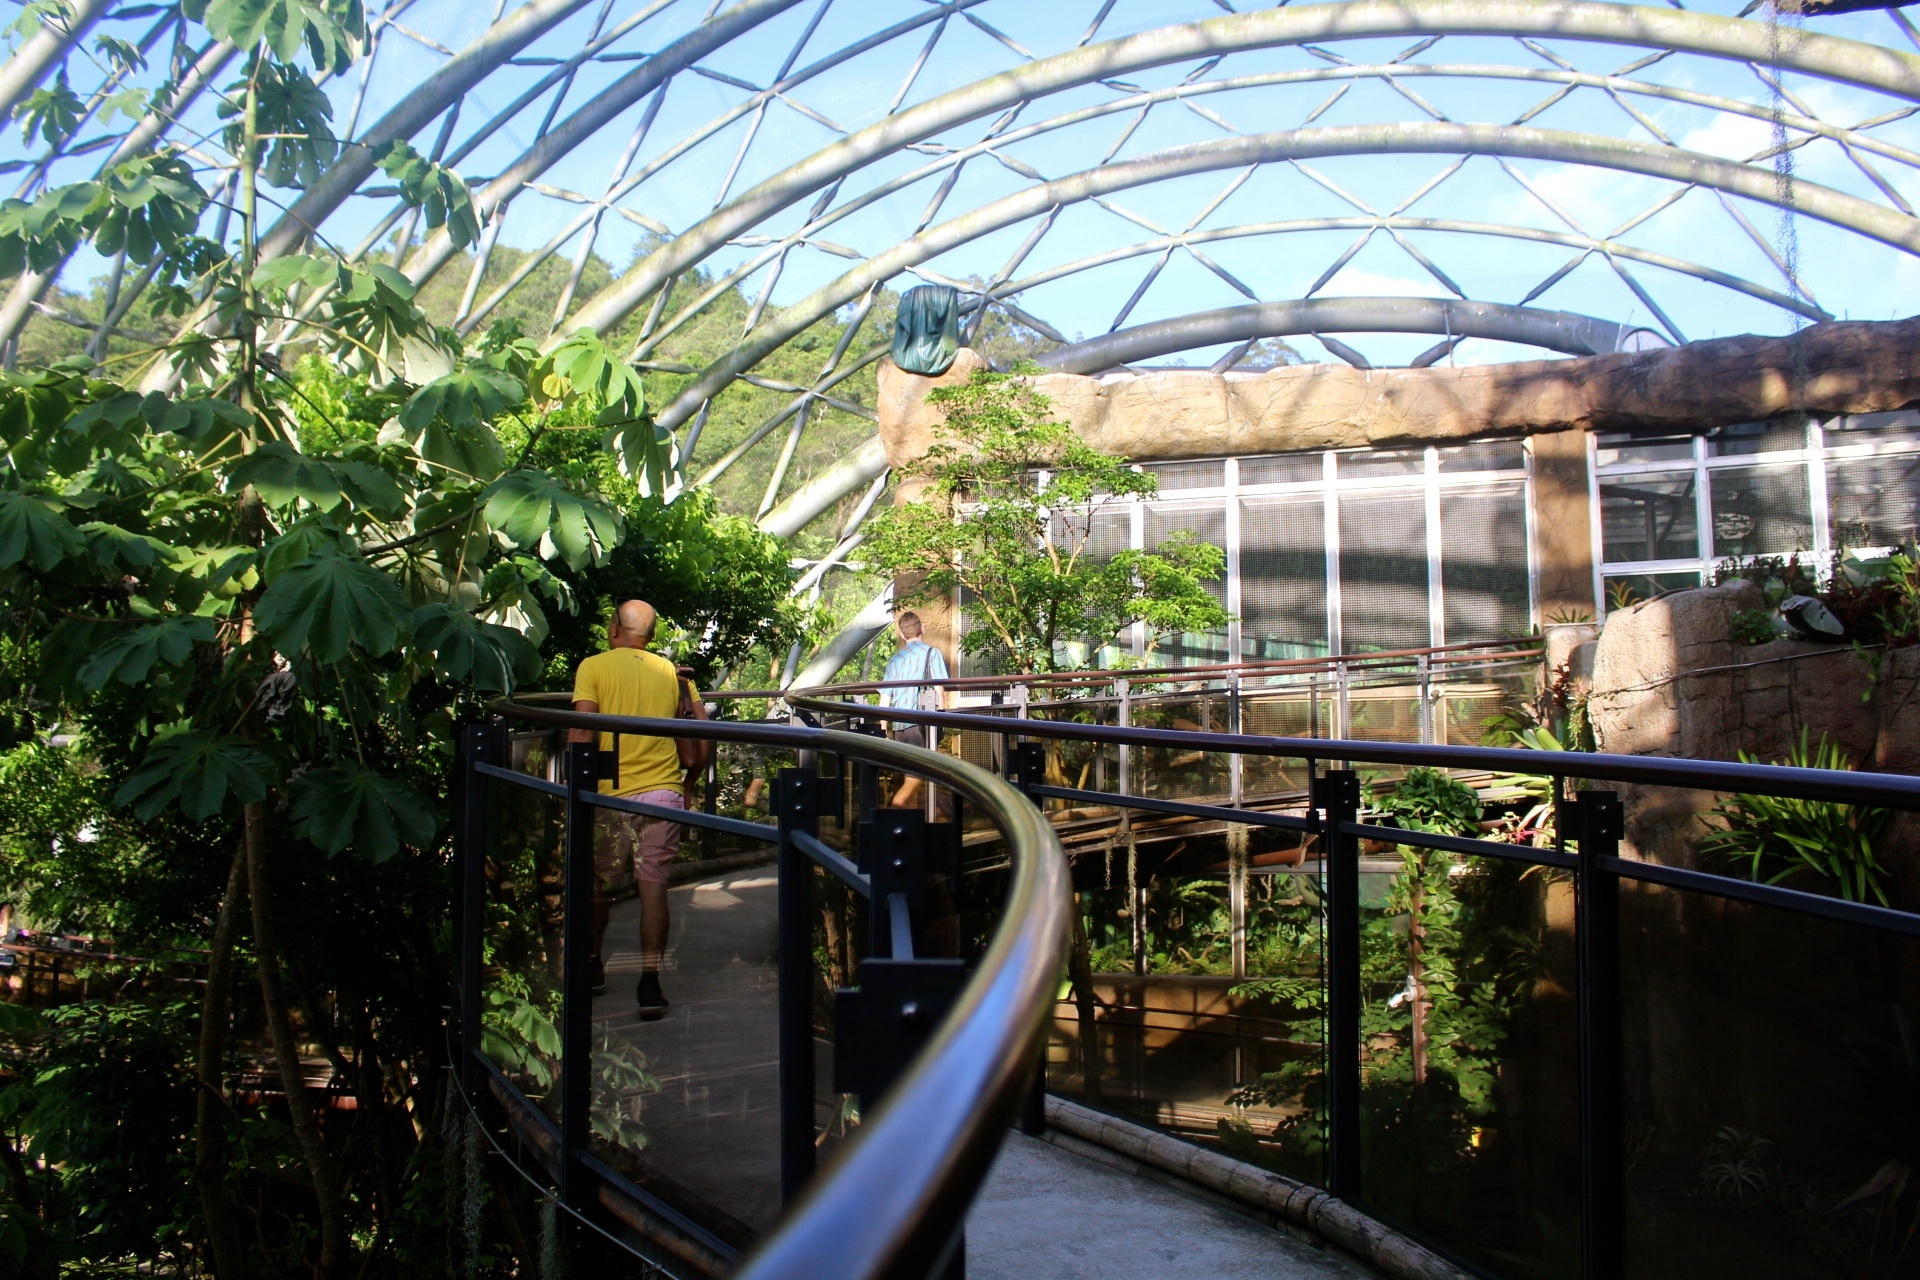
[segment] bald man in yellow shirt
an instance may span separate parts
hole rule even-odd
[[[610,915],[611,895],[630,875],[637,883],[641,907],[642,975],[635,993],[641,1019],[650,1021],[665,1016],[669,1003],[660,990],[659,971],[669,935],[668,871],[679,850],[682,827],[674,820],[600,809],[596,819],[592,970],[596,995],[605,989],[602,943]],[[650,603],[636,599],[620,603],[608,625],[608,651],[587,657],[578,668],[572,706],[576,711],[634,717],[707,719],[705,709],[689,681],[684,686],[671,660],[649,651],[658,618]],[[599,790],[664,808],[685,808],[683,780],[687,770],[705,766],[712,744],[700,740],[621,734],[617,782],[601,782]],[[575,729],[569,735],[576,743],[595,740],[591,730]],[[611,751],[616,735],[598,734],[600,749]]]

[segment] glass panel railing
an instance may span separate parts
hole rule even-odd
[[[1363,856],[1361,1192],[1370,1209],[1500,1276],[1577,1274],[1580,1222],[1578,1049],[1574,1011],[1573,901],[1570,874],[1511,862],[1401,847]]]
[[[1762,1280],[1907,1274],[1916,1259],[1912,1171],[1920,1161],[1920,1035],[1920,1001],[1913,979],[1920,970],[1920,941],[1877,929],[1631,882],[1622,885],[1621,936],[1626,1067],[1627,1269],[1632,1280],[1732,1274]]]
[[[778,1146],[777,944],[777,873],[773,846],[738,834],[686,831],[672,821],[599,808],[596,812],[596,867],[604,932],[600,949],[606,989],[593,1000],[591,1148],[607,1164],[728,1244],[744,1249],[778,1220],[781,1204]],[[763,822],[771,783],[792,752],[726,745],[719,749],[717,812]],[[696,863],[714,858],[729,860],[704,873]],[[693,792],[695,807],[704,807],[704,786]],[[728,866],[744,855],[758,865]]]
[[[486,790],[487,882],[482,940],[482,984],[483,1052],[505,1076],[550,1117],[559,1118],[559,1099],[562,951],[562,802],[548,794],[494,778],[479,782]]]

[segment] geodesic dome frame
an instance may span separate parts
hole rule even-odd
[[[1225,371],[1263,338],[1309,336],[1349,363],[1432,363],[1476,342],[1483,356],[1591,352],[1688,339],[1671,299],[1753,329],[1830,318],[1827,281],[1798,261],[1803,222],[1823,255],[1842,244],[1846,271],[1898,273],[1920,244],[1913,204],[1920,83],[1920,35],[1896,8],[1805,20],[1755,4],[1721,13],[1584,0],[1362,0],[1239,11],[1227,0],[1181,5],[1089,0],[1081,14],[991,0],[855,5],[846,0],[533,1],[485,14],[402,0],[369,17],[371,55],[328,90],[347,148],[307,190],[278,192],[284,211],[262,242],[269,258],[321,235],[364,258],[398,242],[397,264],[415,281],[464,272],[454,327],[472,333],[545,262],[570,262],[545,336],[631,328],[633,361],[659,368],[661,348],[731,292],[752,299],[739,335],[655,410],[691,462],[712,399],[825,316],[845,323],[808,383],[759,382],[790,398],[693,480],[713,480],[753,450],[781,448],[759,514],[764,528],[787,535],[886,473],[877,439],[792,491],[788,470],[812,413],[873,413],[833,393],[884,353],[888,336],[866,323],[882,290],[928,281],[959,286],[971,334],[994,312],[1055,345],[1045,362],[1072,371],[1198,352]],[[221,167],[212,103],[233,54],[167,8],[75,0],[69,21],[44,25],[0,71],[0,102],[10,109],[56,69],[71,77],[88,110],[62,141],[18,161],[20,195],[170,140],[202,165]],[[376,148],[403,138],[469,177],[485,233],[474,251],[457,250],[443,229],[416,240],[416,217],[373,165]],[[1597,224],[1551,180],[1571,173],[1646,189],[1651,198],[1627,218]],[[1550,266],[1529,278],[1475,278],[1459,264],[1467,241]],[[60,269],[20,279],[0,310],[0,339],[15,340]],[[1356,293],[1350,273],[1384,251],[1418,288]],[[121,130],[105,127],[114,94],[136,84],[158,89],[157,107]],[[109,31],[151,53],[145,71],[94,55],[85,41]],[[122,262],[105,264],[110,313],[124,314],[145,283]],[[1369,354],[1334,335],[1419,334],[1418,353]],[[590,258],[625,251],[633,262],[602,289],[580,288]],[[525,253],[506,280],[483,291],[490,257],[505,244]]]

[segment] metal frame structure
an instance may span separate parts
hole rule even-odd
[[[1623,884],[1651,884],[1684,894],[1748,904],[1789,916],[1821,918],[1859,929],[1920,938],[1920,915],[1618,855],[1625,832],[1621,795],[1607,787],[1574,789],[1576,783],[1607,783],[1786,796],[1920,811],[1920,779],[1761,765],[1601,754],[1182,731],[1030,718],[1018,703],[997,715],[877,707],[846,696],[869,686],[847,686],[792,693],[789,704],[808,715],[927,725],[943,733],[983,733],[1001,740],[1008,776],[1038,805],[1112,808],[1123,832],[1129,815],[1146,812],[1277,828],[1318,840],[1325,875],[1327,1190],[1365,1208],[1362,1132],[1361,845],[1378,841],[1568,872],[1573,876],[1579,1073],[1580,1275],[1586,1280],[1615,1280],[1626,1271],[1628,1077],[1624,1052],[1620,895]],[[1363,820],[1360,763],[1550,776],[1557,816],[1555,844],[1548,848],[1464,838]],[[1285,813],[1245,807],[1237,794],[1229,805],[1192,803],[1128,794],[1124,753],[1142,748],[1303,759],[1313,780],[1303,811]],[[1041,742],[1064,741],[1120,746],[1123,764],[1118,790],[1049,785]]]
[[[962,761],[866,734],[788,726],[589,715],[519,702],[499,702],[491,723],[465,729],[454,790],[458,814],[454,1074],[466,1104],[532,1154],[520,1170],[585,1230],[627,1224],[704,1272],[733,1271],[740,1252],[593,1154],[589,1139],[594,1092],[590,950],[595,821],[600,810],[636,813],[773,845],[779,878],[778,1009],[781,1184],[789,1213],[737,1275],[756,1277],[953,1275],[964,1215],[1029,1087],[1033,1056],[1064,951],[1070,899],[1066,864],[1051,826],[1004,781]],[[561,804],[560,1017],[556,1115],[533,1104],[483,1048],[488,866],[496,830],[489,788],[504,796],[541,794]],[[662,808],[598,791],[618,753],[568,744],[555,779],[512,769],[507,734],[515,729],[685,736],[797,750],[802,764],[782,771],[774,789],[775,823],[755,823],[704,812]],[[926,775],[984,813],[1005,841],[1014,863],[1003,925],[974,964],[915,955],[926,926],[923,877],[959,842],[908,813],[874,823],[873,787],[854,783],[852,823],[846,810],[849,762],[866,777],[877,767]],[[871,953],[861,965],[861,989],[839,994],[842,1005],[866,1007],[866,1025],[893,1024],[890,1034],[839,1040],[834,1070],[868,1106],[864,1121],[826,1181],[816,1184],[813,881],[817,865],[872,904]],[[823,817],[856,834],[853,860],[818,837]],[[839,773],[821,775],[822,755],[840,759]]]
[[[1231,368],[1259,336],[1421,331],[1441,340],[1415,360],[1429,364],[1480,338],[1586,352],[1623,322],[1542,316],[1532,304],[1591,260],[1628,291],[1668,342],[1687,337],[1657,295],[1668,277],[1762,302],[1793,320],[1827,317],[1794,260],[1792,218],[1819,218],[1899,255],[1920,252],[1920,224],[1902,186],[1920,159],[1902,124],[1920,108],[1920,33],[1896,12],[1845,19],[1865,40],[1772,21],[1753,4],[1733,16],[1593,0],[1352,0],[1204,16],[1157,10],[1151,24],[1089,0],[1089,22],[1041,21],[997,0],[961,0],[854,11],[844,1],[526,0],[475,32],[406,25],[413,0],[396,0],[371,20],[373,56],[333,93],[353,144],[310,190],[289,194],[261,249],[270,258],[321,234],[372,256],[399,234],[398,264],[417,282],[454,268],[467,276],[455,324],[470,332],[547,261],[569,263],[548,331],[633,329],[635,361],[657,366],[675,338],[731,290],[752,300],[742,333],[660,410],[692,479],[714,480],[757,447],[780,451],[756,515],[767,530],[789,535],[886,473],[877,441],[808,476],[794,462],[810,423],[858,410],[833,389],[879,356],[886,334],[861,334],[881,292],[924,279],[962,284],[974,333],[992,311],[1064,347],[1053,287],[1148,263],[1101,337],[1055,357],[1065,369],[1230,345],[1215,367]],[[33,162],[19,195],[158,144],[189,145],[215,165],[209,94],[232,51],[181,44],[192,34],[173,21],[173,99],[122,134],[88,132],[107,91],[142,77],[101,65],[86,121]],[[415,221],[371,169],[377,145],[398,137],[471,174],[486,234],[473,252],[455,254],[442,231],[411,247]],[[1459,235],[1569,249],[1572,257],[1516,299],[1470,298],[1440,247]],[[1516,163],[1532,160],[1654,178],[1664,194],[1620,225],[1597,230]],[[1231,245],[1342,230],[1356,236],[1296,298],[1270,297],[1218,255]],[[17,100],[62,65],[86,79],[77,36],[134,21],[83,0],[69,29],[48,27],[0,67],[0,102]],[[701,454],[698,437],[714,400],[738,380],[787,391],[793,400],[719,459]],[[1448,158],[1389,208],[1367,200],[1314,163],[1324,158],[1424,154]],[[1373,243],[1402,256],[1441,296],[1416,304],[1326,294]],[[1265,169],[1303,180],[1346,214],[1233,223],[1234,197]],[[1740,160],[1686,150],[1659,115],[1680,108],[1773,127],[1773,144]],[[811,383],[769,383],[753,367],[806,329],[849,305],[856,309]],[[1725,216],[1724,265],[1662,251],[1659,216],[1689,198]],[[1414,212],[1462,182],[1463,170],[1496,183],[1528,210],[1526,218],[1473,220]],[[1157,282],[1183,261],[1250,305],[1154,317]],[[1886,107],[1850,124],[1830,119],[1788,77],[1863,90]],[[1542,91],[1524,110],[1469,120],[1440,104],[1488,86]],[[1119,202],[1223,174],[1179,224]],[[13,341],[59,272],[21,279],[0,307],[0,341]],[[1242,130],[1243,105],[1271,120],[1275,93],[1327,90],[1291,129]],[[591,297],[580,296],[588,262],[644,236],[633,267]],[[108,330],[127,314],[148,280],[110,263]],[[1845,161],[1837,186],[1796,176],[1793,165],[1823,150]],[[492,254],[503,245],[526,246],[521,266],[481,297]],[[1057,136],[1096,162],[1074,174],[1042,172]],[[1334,124],[1369,92],[1412,116]],[[1696,82],[1701,60],[1738,70],[1752,96]],[[1571,101],[1590,105],[1574,131],[1536,123]],[[1063,255],[1092,226],[1133,240]],[[424,77],[401,69],[399,48],[444,62]],[[1013,236],[997,269],[979,268],[984,241]],[[1777,279],[1752,279],[1737,259],[1758,249]],[[1630,50],[1622,66],[1596,70],[1596,49]],[[1378,363],[1347,342],[1331,341],[1335,357]]]

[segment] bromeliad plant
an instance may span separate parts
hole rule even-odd
[[[213,931],[197,1062],[196,1160],[206,1266],[224,1279],[244,1269],[241,1229],[231,1209],[224,1076],[233,953],[245,918],[280,1078],[302,1080],[301,1053],[319,1029],[306,993],[289,993],[273,864],[298,852],[379,862],[434,847],[441,824],[429,792],[450,745],[450,713],[465,696],[508,691],[538,672],[548,608],[572,609],[568,577],[606,562],[622,535],[622,514],[600,497],[596,463],[529,466],[543,433],[558,419],[597,428],[631,489],[658,494],[666,458],[634,370],[584,331],[545,354],[507,329],[468,347],[425,319],[403,274],[317,245],[305,253],[262,253],[261,184],[310,184],[341,152],[316,75],[341,72],[362,56],[366,25],[358,0],[187,0],[184,17],[237,48],[240,74],[222,93],[224,160],[166,145],[84,181],[0,205],[0,273],[48,269],[83,244],[151,271],[150,313],[182,318],[178,336],[161,343],[112,342],[108,354],[0,376],[0,587],[26,692],[41,719],[88,725],[124,815],[235,852]],[[355,1192],[303,1089],[286,1090],[289,1121],[312,1196],[314,1269],[333,1276],[355,1266],[355,1245]],[[395,142],[376,159],[428,221],[464,245],[477,233],[469,192],[457,175]],[[317,352],[352,382],[353,415],[297,371],[301,352]],[[60,128],[59,103],[39,103],[28,127]]]

